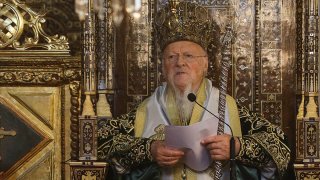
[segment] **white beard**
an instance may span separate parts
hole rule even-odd
[[[187,97],[189,93],[193,92],[192,91],[192,87],[191,82],[182,93],[178,88],[173,87],[174,90],[176,103],[179,116],[182,123],[182,125],[188,125],[191,117],[194,104],[194,102],[190,102]]]

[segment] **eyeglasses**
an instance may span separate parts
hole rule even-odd
[[[192,62],[196,59],[202,57],[208,57],[205,55],[197,55],[199,56],[188,54],[182,54],[182,59],[188,62]],[[175,54],[171,55],[165,56],[165,60],[171,63],[174,63],[178,61],[180,56],[179,54]]]

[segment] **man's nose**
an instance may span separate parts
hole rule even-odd
[[[179,55],[177,58],[177,63],[176,61],[177,65],[183,65],[187,62],[186,61],[183,55]]]

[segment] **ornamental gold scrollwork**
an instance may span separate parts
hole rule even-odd
[[[320,173],[318,169],[317,168],[313,168],[315,169],[301,170],[297,171],[296,175],[296,179],[307,180],[315,180],[319,179],[320,175]]]
[[[44,11],[39,13],[35,12],[29,7],[24,3],[19,0],[6,0],[0,3],[0,49],[23,50],[31,49],[36,50],[66,51],[69,49],[69,44],[66,37],[57,35],[51,36],[46,33],[41,26],[47,21],[44,17],[45,13]],[[21,39],[24,37],[24,40]]]
[[[69,82],[73,80],[79,79],[80,75],[80,70],[78,69],[68,69],[63,72],[59,71],[49,70],[40,70],[38,71],[34,69],[32,70],[19,70],[9,71],[11,70],[4,71],[0,71],[0,84],[44,84],[49,85],[62,84],[65,82]]]

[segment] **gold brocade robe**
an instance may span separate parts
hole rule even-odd
[[[105,160],[109,162],[115,171],[119,174],[126,175],[134,174],[137,179],[144,176],[143,173],[132,173],[156,165],[153,161],[150,149],[152,141],[163,138],[161,134],[161,130],[152,138],[140,137],[143,131],[145,115],[145,105],[148,100],[145,100],[139,107],[126,114],[114,119],[108,120],[100,120],[98,123],[98,156],[100,160]],[[237,163],[250,166],[254,166],[258,169],[263,168],[271,164],[275,164],[279,175],[281,175],[287,168],[290,158],[290,150],[286,145],[283,131],[279,128],[257,114],[252,113],[247,109],[243,107],[237,108],[232,98],[228,96],[226,101],[231,102],[232,109],[229,113],[231,117],[236,117],[235,120],[231,120],[231,125],[234,130],[236,136],[239,136],[239,140],[241,145],[239,154],[236,156]],[[196,118],[203,112],[202,108],[197,110],[195,105],[190,123],[196,122],[199,118]],[[177,167],[175,171],[177,175],[181,175],[181,167]],[[189,171],[189,177],[195,177],[192,171]],[[232,125],[236,121],[241,125]],[[201,104],[201,94],[198,94]],[[171,117],[175,116],[173,112]]]
[[[159,91],[158,95],[147,99],[138,108],[135,123],[135,137],[148,137],[157,140],[164,140],[164,128],[165,124],[183,126],[182,121],[180,119],[173,91],[165,85],[163,89]],[[213,87],[212,86],[209,80],[205,79],[201,84],[196,96],[197,98],[197,102],[215,112],[218,116],[219,90]],[[168,174],[170,174],[170,179],[180,180],[182,172],[186,176],[188,180],[204,179],[206,177],[211,179],[214,174],[214,169],[210,167],[197,178],[198,173],[180,163],[170,169],[174,170]],[[241,129],[239,116],[235,100],[231,97],[227,95],[226,100],[226,105],[228,116],[226,116],[230,125],[233,130],[234,136],[241,137]],[[195,105],[193,108],[191,117],[188,125],[193,124],[212,116],[210,113],[206,116],[203,114],[206,113],[202,107]],[[212,123],[218,126],[218,121],[212,122]],[[150,110],[151,109],[162,109],[158,111]],[[159,121],[159,125],[156,125],[155,121]],[[147,126],[146,123],[151,123],[151,126]],[[228,167],[224,168],[228,171]],[[211,103],[207,102],[211,100]],[[162,119],[168,119],[166,120],[160,120]],[[153,134],[152,136],[147,134]],[[154,106],[155,103],[157,107]],[[149,133],[144,132],[149,131]],[[184,172],[184,168],[186,168]]]

